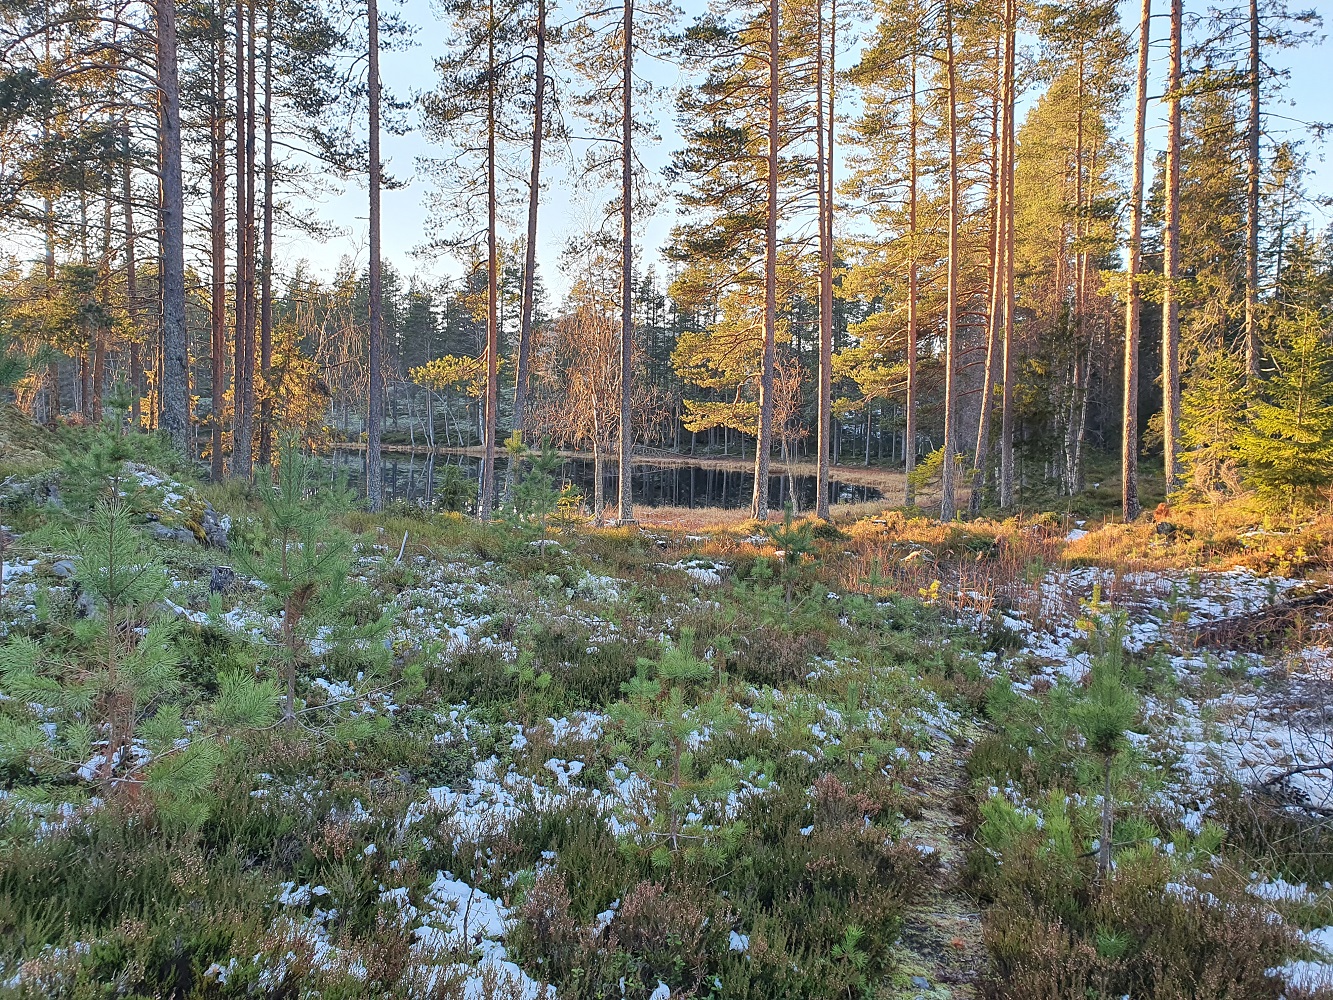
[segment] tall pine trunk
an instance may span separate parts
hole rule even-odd
[[[494,34],[496,24],[493,0],[490,5],[490,30],[488,39],[487,112],[487,250],[488,258],[487,311],[487,376],[483,436],[483,455],[478,512],[480,520],[487,521],[492,515],[496,490],[495,471],[498,392],[498,323],[499,289],[497,239],[496,123],[497,101],[495,74],[496,70]]]
[[[248,418],[246,413],[247,399],[248,340],[246,326],[249,309],[247,293],[248,245],[251,224],[246,215],[250,201],[247,188],[249,175],[246,133],[246,28],[244,0],[236,0],[234,25],[235,39],[235,194],[236,212],[235,235],[235,295],[233,325],[232,436],[231,476],[248,479],[251,469],[251,454],[249,438],[246,433]]]
[[[999,356],[999,340],[1003,270],[1003,210],[1002,145],[1005,140],[1002,131],[1003,27],[995,42],[994,86],[991,117],[991,166],[990,204],[991,244],[990,278],[984,369],[969,507],[974,516],[980,513],[988,461],[996,366]]]
[[[381,440],[384,384],[382,366],[382,304],[380,244],[381,228],[380,94],[377,0],[367,0],[368,29],[369,137],[369,324],[367,429],[368,433],[366,482],[369,505],[372,511],[380,511],[383,505],[383,473],[381,457]]]
[[[211,340],[210,346],[211,364],[210,470],[213,481],[220,481],[224,475],[222,414],[225,389],[226,317],[226,182],[225,151],[226,129],[225,110],[225,36],[219,33],[214,70],[214,90],[211,108],[210,205],[211,249],[211,298],[210,302]]]
[[[244,309],[242,362],[243,372],[234,395],[240,402],[238,412],[240,421],[234,448],[233,464],[238,474],[248,480],[253,473],[256,343],[256,302],[257,236],[256,217],[257,183],[256,131],[257,119],[257,65],[255,0],[249,0],[246,10],[246,53],[244,135],[245,153],[245,234],[243,247]]]
[[[1002,172],[1005,179],[1004,211],[1005,223],[1004,327],[1003,336],[999,504],[1002,509],[1010,509],[1014,503],[1014,459],[1013,444],[1015,411],[1014,386],[1016,353],[1014,311],[1015,307],[1014,224],[1014,168],[1016,156],[1016,66],[1017,0],[1007,0],[1005,13],[1006,23],[1005,111],[1006,126],[1005,161]]]
[[[141,422],[141,402],[143,382],[142,362],[139,339],[136,247],[132,192],[132,171],[130,155],[131,145],[127,115],[122,124],[123,160],[121,178],[125,233],[125,286],[129,347],[129,376],[132,397],[130,417],[132,426],[137,429]]]
[[[952,521],[956,515],[954,454],[956,447],[956,430],[957,386],[956,382],[957,350],[959,226],[960,222],[957,102],[957,82],[952,0],[946,0],[944,5],[947,90],[947,126],[949,147],[948,166],[948,252],[946,286],[945,386],[943,448],[944,457],[942,467],[940,517],[942,521]]]
[[[827,110],[827,146],[825,140],[823,91],[824,85],[823,0],[817,0],[819,8],[816,103],[819,110],[817,114],[818,180],[819,185],[820,299],[818,419],[817,442],[818,446],[816,516],[826,520],[830,517],[829,481],[830,439],[832,417],[833,270],[833,211],[834,99],[836,63],[836,0],[831,0]]]
[[[622,59],[622,237],[621,289],[622,301],[620,362],[619,462],[618,466],[619,508],[618,517],[621,523],[633,523],[632,490],[632,457],[633,437],[631,403],[633,384],[632,354],[633,342],[632,272],[633,264],[632,201],[633,193],[632,130],[633,0],[624,0],[623,48]]]
[[[1124,375],[1122,455],[1122,509],[1126,521],[1135,520],[1141,511],[1138,485],[1138,366],[1141,296],[1138,279],[1141,260],[1146,131],[1147,85],[1152,0],[1143,0],[1137,65],[1130,224],[1127,266],[1124,347]]]
[[[904,468],[905,474],[904,505],[911,508],[915,503],[915,492],[912,480],[916,458],[918,332],[917,328],[918,286],[919,279],[917,241],[918,171],[917,39],[913,39],[911,70],[909,113],[908,226],[909,251],[906,352],[907,374],[904,444]]]
[[[542,148],[545,124],[544,118],[546,81],[545,69],[546,47],[546,0],[537,0],[536,47],[535,52],[533,130],[527,213],[527,225],[519,338],[512,425],[512,429],[523,440],[526,428],[526,399],[528,387],[533,320],[535,308],[535,277]],[[514,469],[511,461],[506,478],[506,493],[513,483]]]
[[[1248,72],[1249,110],[1247,126],[1247,141],[1245,287],[1245,353],[1247,378],[1255,378],[1259,373],[1260,347],[1258,325],[1258,306],[1260,155],[1260,26],[1258,0],[1249,0],[1249,61]]]
[[[767,208],[765,250],[765,274],[763,344],[752,513],[753,517],[762,521],[768,518],[768,474],[772,435],[776,323],[777,225],[778,203],[779,71],[780,38],[779,33],[779,7],[775,0],[769,4],[768,66],[769,70],[767,138]]]
[[[92,376],[92,417],[95,422],[100,423],[103,416],[103,399],[107,357],[107,339],[110,333],[108,320],[111,314],[111,289],[112,255],[111,249],[112,209],[111,188],[109,182],[103,186],[103,241],[98,270],[98,280],[102,311],[94,330]]]
[[[273,444],[273,389],[270,383],[271,373],[273,317],[272,273],[274,211],[273,204],[274,179],[273,158],[273,124],[271,107],[273,95],[273,26],[275,7],[273,0],[269,0],[266,13],[265,50],[264,64],[263,143],[264,147],[263,178],[262,240],[260,274],[260,333],[259,362],[264,392],[260,406],[260,423],[258,439],[259,460],[266,465],[271,465]]]
[[[1178,473],[1177,454],[1180,416],[1179,309],[1177,286],[1179,278],[1179,197],[1180,190],[1182,35],[1183,0],[1170,0],[1170,29],[1169,64],[1165,98],[1168,102],[1168,129],[1166,155],[1165,215],[1163,231],[1163,273],[1162,381],[1164,420],[1164,471],[1167,491],[1175,489]]]
[[[162,237],[160,272],[163,349],[162,358],[162,391],[160,425],[168,434],[174,446],[184,453],[188,447],[189,419],[188,347],[185,308],[184,237],[184,210],[180,104],[175,0],[156,0],[157,65],[160,159],[160,221]]]

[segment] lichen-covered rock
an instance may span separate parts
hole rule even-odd
[[[164,523],[153,523],[151,529],[153,537],[159,540],[173,542],[188,545],[195,545],[198,541],[192,531],[187,528],[174,528]]]
[[[203,513],[199,523],[204,542],[209,546],[229,551],[229,533],[231,522],[229,515],[218,515],[209,502],[205,501]]]
[[[235,571],[230,566],[213,566],[210,577],[209,587],[210,593],[224,594],[236,590],[239,584]]]
[[[131,462],[126,469],[138,483],[140,488],[160,493],[161,497],[155,508],[147,513],[154,537],[163,540],[192,544],[196,543],[228,551],[231,517],[218,514],[209,502],[192,487],[169,478],[151,467]]]

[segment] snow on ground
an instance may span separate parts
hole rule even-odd
[[[512,923],[511,913],[499,900],[441,870],[421,897],[421,906],[413,905],[409,888],[381,889],[379,902],[397,914],[398,920],[411,937],[412,966],[404,973],[403,980],[427,993],[441,980],[455,983],[469,1000],[492,996],[496,987],[506,987],[505,995],[531,1000],[555,1000],[555,990],[530,978],[509,958],[503,941]],[[247,964],[236,958],[211,966],[204,975],[225,984],[241,964],[260,965],[260,985],[275,987],[281,983],[298,949],[307,953],[315,970],[338,971],[362,980],[368,973],[361,959],[335,943],[338,910],[327,886],[282,882],[275,898],[274,934],[291,948],[274,963],[257,954]]]
[[[684,572],[688,576],[697,584],[701,586],[712,587],[720,586],[723,581],[723,574],[731,568],[727,565],[706,559],[694,558],[669,564],[663,563],[659,564],[659,568]]]
[[[1319,958],[1292,960],[1279,967],[1268,970],[1269,975],[1281,975],[1291,988],[1312,992],[1323,989],[1333,989],[1333,926],[1326,926],[1303,933],[1304,942]]]
[[[1163,652],[1177,680],[1177,693],[1145,698],[1145,712],[1152,735],[1137,741],[1169,770],[1167,796],[1180,810],[1187,825],[1197,827],[1205,817],[1217,783],[1235,780],[1298,805],[1333,810],[1333,716],[1323,708],[1333,701],[1333,654],[1314,646],[1275,660],[1224,650],[1201,651],[1193,647],[1200,627],[1270,607],[1309,585],[1303,580],[1256,574],[1241,568],[1220,572],[1144,571],[1123,573],[1095,566],[1050,570],[1035,584],[1010,595],[998,621],[1019,646],[1008,658],[1009,669],[1020,668],[1015,688],[1032,691],[1061,679],[1080,684],[1091,665],[1084,622],[1095,596],[1105,612],[1125,613],[1123,645],[1133,653]]]

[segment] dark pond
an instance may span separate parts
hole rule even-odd
[[[632,493],[634,503],[651,506],[743,508],[750,504],[753,487],[753,472],[723,470],[714,464],[654,465],[646,461],[634,466]],[[445,464],[456,466],[474,480],[479,476],[480,460],[476,457],[427,453],[388,453],[382,461],[386,498],[415,500],[432,498]],[[817,480],[812,476],[774,475],[769,480],[769,506],[778,510],[795,498],[795,508],[802,511],[814,508]],[[562,463],[562,479],[591,499],[595,474],[591,460],[571,459]],[[353,487],[361,489],[364,478],[364,451],[334,451],[333,462]],[[862,502],[883,499],[876,488],[830,480],[830,495],[833,502]],[[618,488],[616,467],[610,464],[604,481],[607,503],[613,502]],[[504,455],[496,459],[503,469]]]

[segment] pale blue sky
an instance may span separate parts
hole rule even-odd
[[[426,239],[424,202],[429,182],[417,174],[416,158],[431,155],[433,149],[415,129],[405,136],[385,135],[383,142],[389,171],[408,182],[402,189],[384,192],[384,257],[405,273],[439,278],[456,272],[456,263],[444,257],[433,261],[410,257],[411,251]],[[1333,50],[1326,44],[1278,53],[1274,59],[1292,71],[1287,93],[1291,107],[1271,107],[1270,131],[1286,130],[1293,139],[1304,131],[1298,123],[1282,121],[1278,115],[1306,121],[1333,121]],[[550,184],[542,202],[538,259],[546,285],[557,296],[567,285],[556,268],[560,251],[570,234],[587,226],[602,193],[579,188],[557,164],[547,174]],[[320,213],[344,231],[320,245],[292,241],[278,250],[279,261],[307,259],[318,272],[331,273],[344,256],[363,264],[366,258],[365,190],[353,184],[341,192],[320,197]],[[445,27],[433,17],[428,0],[408,0],[403,9],[407,19],[419,26],[412,48],[386,55],[382,69],[385,85],[401,98],[433,84],[432,54]],[[658,144],[640,146],[640,156],[655,170],[660,170],[678,143],[671,115],[671,99],[667,95],[653,110],[663,140]],[[650,261],[668,235],[675,211],[669,199],[663,199],[651,221],[643,226],[639,237]],[[1321,148],[1306,143],[1310,159],[1309,192],[1333,194],[1333,168]],[[1160,93],[1164,59],[1165,22],[1155,18],[1152,93]],[[658,64],[642,67],[660,85],[670,88],[685,82],[677,67]],[[1149,147],[1159,147],[1164,137],[1164,123],[1159,113],[1150,121]],[[1333,0],[1316,0],[1315,6],[1333,23]],[[1125,21],[1137,20],[1138,2],[1124,5]],[[704,0],[688,0],[687,17],[704,8]],[[854,51],[839,56],[845,66],[854,58]],[[1202,10],[1204,5],[1187,2],[1186,10]]]

